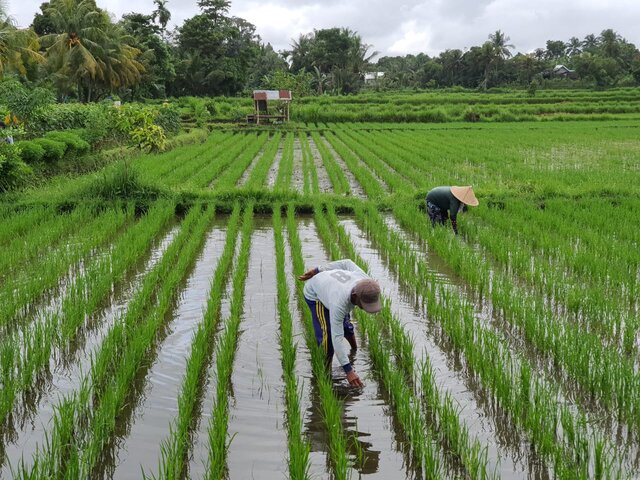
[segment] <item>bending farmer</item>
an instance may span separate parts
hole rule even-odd
[[[345,337],[354,351],[357,347],[353,325],[350,320],[350,313],[356,305],[368,313],[376,313],[381,310],[380,295],[380,288],[377,282],[373,280],[351,260],[347,259],[333,262],[325,266],[311,269],[299,277],[300,281],[305,281],[304,292],[305,299],[311,311],[317,343],[322,346],[327,358],[327,364],[330,365],[335,351],[336,357],[347,375],[347,380],[351,386],[362,387],[363,385],[359,377],[353,369],[348,357],[343,341]]]
[[[471,186],[444,186],[437,187],[428,192],[426,198],[427,212],[433,226],[437,223],[444,225],[450,216],[453,230],[455,234],[458,234],[457,223],[457,213],[462,210],[464,205],[475,206],[479,204]]]

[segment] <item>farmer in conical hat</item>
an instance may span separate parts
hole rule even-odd
[[[471,186],[444,186],[437,187],[428,192],[426,198],[427,212],[434,226],[437,223],[444,225],[449,217],[455,234],[458,235],[457,222],[457,213],[462,210],[464,206],[477,206],[479,203],[475,195]]]
[[[353,352],[357,347],[353,325],[350,320],[350,313],[356,305],[369,314],[381,311],[380,286],[351,260],[345,259],[332,262],[324,266],[311,269],[299,276],[299,280],[306,282],[304,288],[305,299],[311,311],[317,343],[322,347],[326,355],[327,365],[331,364],[334,352],[347,377],[349,384],[355,387],[363,387],[362,382],[350,363],[343,340],[347,340]]]

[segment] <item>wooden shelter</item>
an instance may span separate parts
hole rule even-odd
[[[290,118],[290,103],[292,98],[290,90],[254,90],[252,95],[254,102],[255,113],[247,116],[247,123],[261,124],[275,122],[288,122]]]

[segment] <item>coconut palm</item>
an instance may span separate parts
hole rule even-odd
[[[617,58],[620,54],[620,50],[621,36],[611,29],[607,29],[602,32],[598,38],[600,46],[605,55],[611,58]]]
[[[168,0],[154,0],[154,4],[158,7],[152,12],[152,17],[155,22],[157,20],[160,25],[163,32],[165,31],[167,23],[171,19],[171,15],[170,11],[166,7]]]
[[[30,29],[17,29],[12,23],[6,12],[4,4],[0,1],[0,76],[2,76],[7,68],[12,68],[22,75],[26,75],[25,61],[29,59],[39,62],[43,61],[43,57],[38,53],[39,47],[38,36]]]
[[[590,34],[586,35],[582,43],[582,47],[584,48],[584,51],[592,51],[596,49],[598,45],[598,41],[597,37],[593,34]]]
[[[510,50],[516,47],[512,44],[506,43],[511,39],[499,30],[494,33],[489,35],[489,40],[495,52],[496,56],[502,59],[510,58],[512,54],[511,54]]]
[[[140,74],[143,70],[142,66],[136,59],[140,52],[128,44],[130,38],[125,36],[120,28],[112,24],[106,12],[97,8],[93,0],[53,0],[47,10],[56,33],[42,36],[42,42],[46,49],[46,65],[61,93],[67,93],[75,86],[80,100],[91,101],[95,87],[100,87],[110,92],[115,88],[134,85],[140,81]]]
[[[581,47],[582,47],[583,43],[576,37],[571,37],[567,43],[566,44],[566,55],[571,56],[579,55],[582,51]]]

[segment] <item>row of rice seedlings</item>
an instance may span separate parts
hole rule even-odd
[[[164,181],[173,186],[181,186],[190,179],[198,175],[200,171],[208,165],[212,160],[220,157],[235,143],[235,137],[226,135],[221,137],[215,135],[203,144],[189,147],[190,155],[185,159],[177,158],[171,161],[178,165],[168,173],[160,177]]]
[[[27,234],[43,222],[47,222],[52,216],[56,215],[55,209],[49,206],[36,206],[25,209],[13,211],[9,210],[3,212],[2,223],[2,229],[0,229],[0,245],[5,245],[15,239],[20,238]]]
[[[52,429],[46,436],[44,445],[34,454],[33,463],[30,468],[20,465],[17,474],[17,478],[88,478],[103,449],[107,446],[116,424],[115,418],[121,410],[133,378],[140,368],[140,361],[148,352],[160,326],[177,293],[177,286],[195,257],[215,209],[204,210],[198,206],[194,206],[187,215],[180,230],[167,250],[160,263],[146,275],[141,288],[131,301],[125,314],[115,322],[103,341],[100,350],[92,357],[90,370],[82,379],[78,390],[63,398],[55,408]]]
[[[227,455],[229,442],[233,440],[228,438],[228,428],[229,398],[231,394],[231,378],[244,299],[246,278],[248,271],[251,242],[251,236],[253,228],[253,204],[249,203],[244,212],[241,233],[241,243],[237,266],[234,272],[232,282],[233,290],[230,309],[230,315],[221,334],[216,347],[216,387],[215,400],[208,429],[209,445],[208,465],[205,479],[220,479],[225,478],[227,470]]]
[[[325,137],[345,163],[354,175],[356,179],[364,189],[368,197],[374,199],[381,198],[386,192],[386,188],[380,182],[352,151],[340,140],[330,132],[325,132]]]
[[[231,144],[227,149],[222,151],[215,157],[208,156],[207,160],[200,170],[196,171],[192,176],[185,181],[184,187],[201,188],[205,188],[213,184],[222,172],[251,144],[257,139],[254,135],[247,134],[243,135],[233,135]]]
[[[335,193],[340,195],[351,193],[351,188],[347,178],[333,156],[320,136],[317,132],[311,132],[311,136],[321,156],[325,168],[329,177]]]
[[[535,448],[544,458],[548,459],[558,475],[571,478],[579,472],[585,475],[592,469],[606,468],[610,473],[616,470],[620,461],[606,439],[589,430],[587,418],[571,406],[558,401],[561,397],[556,388],[534,374],[535,370],[526,359],[515,355],[504,342],[500,335],[486,328],[474,317],[472,305],[460,299],[456,294],[441,286],[433,274],[399,235],[389,229],[376,211],[370,208],[366,214],[359,214],[359,220],[365,227],[370,236],[379,244],[386,245],[385,250],[391,261],[398,265],[401,280],[419,292],[431,317],[436,320],[455,347],[465,354],[465,361],[472,374],[482,382],[488,390],[493,392],[497,404],[510,413],[513,423],[528,433]]]
[[[404,151],[404,149],[394,148],[386,141],[386,137],[369,132],[357,131],[350,129],[342,129],[339,133],[346,137],[347,135],[357,142],[358,146],[356,150],[359,154],[363,151],[372,157],[377,157],[378,161],[372,164],[372,168],[376,168],[376,172],[383,178],[392,189],[392,191],[403,191],[407,189],[407,181],[414,186],[420,186],[420,180],[422,173],[409,159],[413,160],[413,156]]]
[[[269,133],[261,133],[256,137],[238,154],[221,174],[211,182],[210,187],[223,188],[234,188],[238,181],[262,149],[269,139]]]
[[[41,261],[34,264],[33,268],[26,268],[13,278],[7,280],[0,292],[0,329],[4,335],[18,326],[22,317],[44,293],[57,286],[62,286],[67,282],[72,282],[74,277],[82,268],[82,261],[100,247],[113,240],[125,224],[132,220],[134,216],[134,209],[131,204],[125,209],[117,208],[108,210],[103,214],[79,227],[73,237],[69,239],[68,245],[62,246],[46,255]],[[23,318],[26,322],[29,318]]]
[[[294,161],[294,148],[295,134],[289,131],[286,135],[281,159],[278,168],[277,178],[274,185],[274,189],[279,190],[290,190],[293,175]]]
[[[406,191],[408,179],[401,176],[392,168],[379,157],[378,147],[375,152],[371,149],[371,141],[367,144],[360,142],[349,130],[337,129],[335,132],[336,137],[364,162],[387,186],[390,192],[399,192]]]
[[[48,313],[43,318],[36,321],[22,332],[15,333],[2,340],[0,347],[2,354],[3,389],[0,393],[0,424],[4,423],[11,411],[18,393],[32,386],[35,377],[49,365],[56,346],[62,352],[71,347],[72,342],[79,330],[88,318],[95,314],[99,307],[112,292],[113,286],[121,280],[150,247],[158,233],[173,218],[174,206],[169,203],[160,203],[154,207],[139,223],[128,229],[114,245],[109,256],[97,259],[88,264],[85,271],[69,289],[61,302],[60,310]]]
[[[376,153],[391,167],[405,174],[411,174],[411,180],[419,187],[423,188],[430,184],[433,185],[430,180],[425,174],[426,166],[438,168],[438,164],[434,162],[427,163],[421,158],[426,150],[423,146],[422,151],[416,151],[409,141],[398,140],[394,132],[384,134],[384,144],[387,149],[383,149],[378,145],[376,145]],[[376,138],[375,134],[369,134],[370,138]],[[427,150],[435,150],[431,144]],[[402,161],[404,165],[398,163],[398,161]]]
[[[134,166],[143,178],[152,181],[172,182],[176,185],[183,182],[203,167],[204,163],[220,151],[228,147],[232,140],[233,136],[228,134],[212,133],[202,145],[191,145],[175,149],[169,152],[159,155],[148,155],[135,161]]]
[[[484,449],[479,441],[471,438],[467,426],[460,420],[457,407],[449,394],[442,395],[433,381],[433,373],[428,354],[423,354],[419,369],[420,373],[421,387],[414,386],[416,364],[412,339],[391,311],[389,301],[385,301],[379,315],[382,320],[382,326],[373,318],[357,310],[358,319],[365,331],[374,362],[398,408],[398,416],[402,419],[414,419],[402,421],[413,444],[420,443],[421,436],[438,440],[454,469],[462,467],[466,477],[484,479],[495,477],[495,473],[491,475],[487,469],[488,460],[486,446]],[[338,222],[333,206],[329,204],[326,209],[331,232],[325,232],[325,242],[337,238],[344,251],[366,270],[367,266],[357,252],[348,234]],[[423,414],[417,410],[411,413],[420,403],[417,396],[422,396]],[[357,216],[367,215],[362,208],[356,208]],[[420,422],[415,422],[415,417],[422,417]],[[427,478],[432,473],[427,471]],[[395,352],[392,357],[389,352]]]
[[[68,235],[77,229],[77,225],[85,224],[95,215],[95,211],[89,207],[78,207],[69,213],[53,214],[21,236],[15,236],[3,249],[3,254],[0,258],[0,285],[6,276],[12,276],[17,274],[17,268],[25,268],[25,262],[32,266],[38,262],[39,258],[67,239]]]
[[[191,433],[200,414],[199,405],[203,391],[206,373],[215,343],[215,335],[220,321],[222,300],[229,274],[231,270],[239,228],[241,211],[240,206],[236,204],[227,224],[227,233],[223,252],[218,262],[212,283],[203,319],[193,337],[190,356],[187,362],[186,370],[178,402],[178,413],[170,428],[169,437],[163,440],[161,447],[161,458],[159,462],[158,478],[167,479],[176,479],[185,478],[188,466],[189,450],[191,446]]]
[[[329,441],[329,458],[331,462],[333,478],[340,480],[349,479],[349,462],[346,454],[347,448],[347,440],[341,423],[342,407],[334,392],[330,375],[326,368],[324,353],[315,340],[311,316],[304,298],[302,282],[297,282],[296,286],[298,303],[302,313],[307,347],[311,355],[313,375],[319,392],[322,416],[328,433]],[[305,272],[305,267],[302,252],[302,246],[298,234],[294,207],[291,203],[287,209],[287,229],[294,272]]]
[[[312,194],[319,194],[319,185],[318,174],[312,152],[311,151],[308,138],[305,132],[299,132],[299,138],[302,154],[302,163],[304,183],[303,192],[305,196]]]
[[[248,188],[260,188],[266,183],[267,175],[275,159],[279,149],[282,136],[280,132],[276,132],[271,138],[260,157],[254,165],[249,175],[248,179],[244,185]]]
[[[408,439],[414,456],[415,463],[419,465],[425,478],[441,478],[443,474],[442,463],[438,449],[430,431],[425,429],[427,422],[419,407],[419,402],[412,391],[411,386],[414,370],[411,341],[405,337],[393,346],[398,348],[399,357],[403,357],[407,360],[400,363],[409,370],[404,370],[392,362],[389,353],[389,344],[382,345],[382,331],[374,320],[370,321],[354,310],[360,323],[364,328],[374,365],[393,401],[394,410]],[[320,204],[316,204],[315,209],[316,226],[320,236],[334,259],[340,257],[343,251],[364,269],[368,268],[365,262],[358,256],[343,229],[339,228],[335,215],[329,212],[330,223],[324,215]],[[380,314],[387,326],[391,321],[392,313],[386,301]]]
[[[590,296],[598,296],[598,291],[611,302],[620,302],[623,308],[629,306],[637,296],[639,259],[635,252],[635,241],[633,234],[639,226],[640,218],[631,210],[622,205],[615,206],[608,202],[589,202],[589,209],[584,208],[583,202],[573,201],[570,209],[553,199],[543,202],[547,208],[541,209],[537,204],[513,200],[505,207],[514,219],[515,228],[508,223],[505,210],[480,209],[477,214],[511,237],[544,256],[546,263],[553,263],[563,274],[580,276],[580,286],[591,287]],[[541,234],[535,236],[531,234],[538,229],[543,229]],[[620,222],[616,216],[624,217],[626,222]],[[612,239],[611,233],[614,226],[616,234]],[[569,282],[563,282],[562,286],[569,286]],[[562,220],[571,217],[570,223]]]
[[[310,464],[309,459],[310,446],[308,440],[303,437],[303,419],[300,402],[301,388],[298,384],[295,367],[297,358],[293,332],[293,320],[289,305],[289,294],[285,271],[285,247],[282,229],[281,204],[275,204],[273,212],[273,223],[275,242],[276,266],[276,275],[278,298],[277,304],[280,322],[280,345],[284,375],[287,424],[289,478],[296,480],[303,480],[308,478]]]
[[[510,276],[490,270],[484,258],[462,242],[452,242],[448,235],[442,235],[444,229],[432,229],[423,216],[413,208],[397,208],[396,214],[402,224],[416,232],[430,244],[479,294],[490,293],[493,305],[501,310],[514,331],[521,335],[543,355],[553,361],[554,367],[576,382],[592,401],[598,402],[611,414],[615,414],[625,421],[630,428],[640,432],[640,375],[635,367],[635,362],[620,355],[617,350],[603,346],[600,336],[584,330],[579,326],[556,314],[538,295],[515,284]]]
[[[229,140],[234,135],[213,132],[204,144],[197,146],[192,145],[176,148],[161,154],[147,154],[137,158],[134,163],[136,169],[144,179],[151,181],[155,181],[166,177],[186,165],[192,165],[198,163],[203,152],[201,148],[214,148],[216,144],[222,144]],[[198,155],[193,155],[195,150]]]
[[[137,323],[132,330],[132,336],[125,335],[117,348],[126,351],[119,359],[116,354],[110,358],[119,360],[120,364],[112,363],[114,374],[104,384],[106,388],[101,392],[99,404],[95,405],[89,422],[86,440],[81,445],[81,451],[77,465],[82,477],[88,477],[92,475],[105,453],[106,449],[111,448],[109,441],[116,432],[117,419],[131,400],[130,396],[136,379],[145,374],[155,355],[158,332],[162,329],[170,311],[174,306],[180,291],[180,286],[186,277],[203,245],[215,214],[215,207],[210,207],[200,215],[192,231],[187,243],[181,251],[172,269],[168,272],[156,294],[157,302],[149,312],[138,316]],[[75,464],[70,470],[75,470]]]
[[[509,216],[522,212],[523,219],[516,222],[520,228],[517,232],[506,226],[507,220],[481,209],[477,212],[483,220],[487,219],[490,223],[465,222],[465,236],[477,242],[509,272],[526,281],[529,287],[560,303],[565,312],[586,329],[600,335],[605,345],[611,345],[629,355],[636,350],[634,317],[633,313],[638,281],[632,273],[638,270],[637,261],[626,247],[616,248],[615,242],[606,237],[591,234],[576,226],[562,236],[554,226],[541,228],[539,223],[524,211],[509,208]],[[546,232],[542,249],[534,247],[526,238],[534,231]]]

